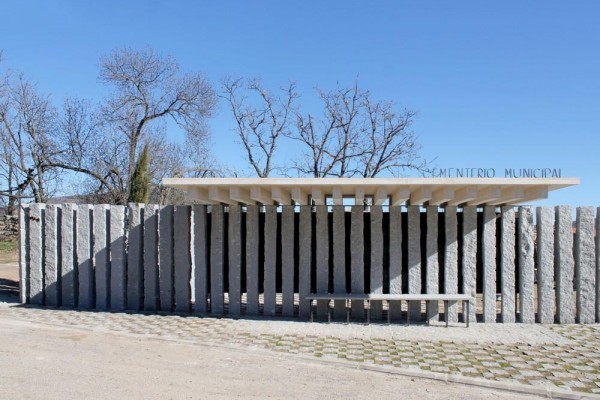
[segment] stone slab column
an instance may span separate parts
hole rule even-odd
[[[410,294],[421,294],[421,246],[420,242],[421,236],[421,222],[420,220],[421,214],[419,206],[408,206],[408,288]],[[421,305],[417,302],[411,302],[410,304],[409,311],[411,320],[421,320]]]
[[[90,309],[95,306],[94,279],[94,274],[91,255],[91,218],[92,220],[90,205],[79,205],[77,212],[77,246],[76,253],[77,251],[78,275],[78,308],[85,309]]]
[[[191,312],[191,274],[192,270],[191,253],[190,249],[191,243],[191,206],[183,206],[177,205],[174,210],[174,277],[175,299],[175,310],[179,312]]]
[[[259,311],[259,206],[253,205],[247,205],[246,233],[246,273],[247,281],[246,285],[247,289],[247,314],[252,315],[258,315]]]
[[[512,323],[516,322],[515,281],[515,214],[512,206],[506,206],[501,208],[501,244],[500,248],[501,258],[501,283],[502,297],[501,308],[502,322],[507,323]]]
[[[42,236],[43,232],[42,228],[43,222],[43,206],[37,202],[29,205],[29,258],[30,266],[29,285],[30,303],[36,305],[44,305],[43,269],[44,265],[43,254],[44,253]]]
[[[292,317],[294,314],[294,258],[295,251],[294,234],[294,223],[295,215],[294,206],[287,205],[282,207],[282,225],[281,229],[282,235],[282,286],[282,315],[285,317]]]
[[[305,296],[311,293],[311,275],[312,253],[312,212],[310,206],[300,206],[299,229],[299,296],[300,300],[299,307],[299,316],[302,318],[308,318],[310,315],[310,302],[305,299]]]
[[[170,205],[166,205],[161,208],[159,212],[159,275],[160,309],[163,311],[172,311],[174,308],[174,272],[173,249],[173,229],[174,219],[173,221],[174,206]]]
[[[570,206],[555,206],[555,239],[554,248],[555,252],[556,284],[556,302],[558,323],[563,324],[571,324],[575,322],[575,304],[573,300],[574,260],[573,247],[572,211]]]
[[[277,247],[277,215],[276,206],[265,206],[264,254],[264,315],[271,316],[276,316],[276,269]]]
[[[354,294],[365,294],[364,279],[364,226],[363,205],[356,205],[351,208],[351,264],[351,292]],[[361,301],[352,301],[352,316],[355,318],[364,318],[364,303]]]
[[[159,247],[159,228],[158,217],[159,207],[156,205],[145,205],[143,226],[144,234],[143,258],[144,272],[144,310],[149,311],[154,311],[160,309],[159,265],[159,257],[158,253]]]
[[[389,215],[390,221],[389,268],[390,290],[390,294],[402,294],[402,232],[401,223],[402,215],[400,206],[390,206]],[[399,321],[401,318],[401,306],[400,302],[391,302],[389,305],[390,318],[394,321]]]
[[[59,228],[58,213],[58,206],[54,204],[47,204],[44,214],[44,283],[45,305],[55,307],[59,305],[59,293],[60,291],[58,279],[59,264],[58,251]]]
[[[208,250],[207,213],[205,205],[195,205],[192,207],[193,219],[193,249],[194,271],[195,287],[194,285],[195,294],[194,311],[200,314],[204,314],[208,312]]]
[[[229,272],[228,276],[229,286],[228,296],[229,300],[229,314],[236,316],[241,314],[241,209],[239,205],[229,205],[228,244],[228,260]]]
[[[439,294],[439,278],[438,231],[438,206],[426,206],[426,219],[427,223],[426,230],[426,292],[429,294]],[[428,302],[427,307],[427,317],[429,322],[439,321],[439,306],[438,302]]]
[[[144,205],[132,203],[129,206],[128,242],[127,283],[127,309],[137,311],[143,309],[143,219]]]
[[[223,206],[217,205],[213,205],[211,211],[211,246],[210,269],[210,287],[211,309],[211,314],[224,314],[224,293],[223,289],[224,283],[224,215]]]
[[[29,236],[29,207],[21,206],[19,208],[19,300],[20,304],[25,304],[29,302],[29,244],[30,237]]]
[[[458,262],[457,209],[455,206],[447,206],[444,213],[445,221],[445,234],[444,281],[445,293],[450,294],[458,294]],[[449,322],[454,323],[458,322],[458,305],[456,301],[448,303],[449,308],[447,314]]]
[[[93,205],[93,255],[95,278],[96,308],[100,310],[106,310],[109,308],[110,296],[110,275],[109,266],[110,258],[107,240],[107,235],[108,221],[107,219],[108,205],[104,204]]]
[[[60,226],[61,238],[60,242],[61,256],[61,306],[71,308],[75,308],[75,293],[77,282],[74,268],[75,260],[75,252],[74,239],[75,235],[74,228],[74,210],[76,206],[70,202],[62,205],[60,220]]]
[[[494,206],[484,206],[483,237],[482,249],[483,269],[483,320],[487,323],[492,323],[496,322],[496,214]]]
[[[595,251],[596,257],[596,304],[595,308],[596,312],[596,323],[600,323],[600,207],[598,207],[596,213],[596,229],[595,227],[596,235]]]
[[[126,240],[125,219],[126,207],[118,205],[110,205],[110,231],[109,235],[110,247],[110,306],[112,310],[119,311],[126,309]]]
[[[382,206],[374,205],[371,208],[370,216],[371,232],[371,246],[370,285],[370,293],[377,294],[383,294],[383,215]],[[382,319],[382,302],[371,302],[371,318],[377,320]]]
[[[589,324],[595,322],[595,283],[596,278],[594,228],[594,207],[577,207],[576,212],[576,222],[577,230],[575,238],[575,262],[577,285],[576,303],[577,311],[577,321],[581,324]]]
[[[463,293],[472,296],[475,300],[476,296],[476,273],[477,251],[477,211],[475,206],[465,206],[463,209],[463,224],[462,263],[463,285]],[[476,300],[470,301],[470,314],[468,317],[471,323],[477,322],[476,315]]]
[[[316,266],[316,286],[317,293],[329,293],[329,240],[328,217],[328,207],[324,205],[319,206],[315,206],[316,210]],[[328,304],[324,301],[318,301],[317,316],[323,317],[327,315]]]
[[[522,323],[535,323],[534,294],[534,248],[533,225],[533,215],[532,208],[528,206],[523,206],[519,208],[519,215],[518,234],[519,240],[518,244],[519,254],[519,279],[520,315]]]
[[[548,207],[537,207],[536,211],[537,231],[537,267],[538,319],[539,323],[548,324],[554,323],[554,305],[555,301],[554,294],[554,217],[552,208]]]

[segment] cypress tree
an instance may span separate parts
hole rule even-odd
[[[128,202],[133,203],[147,203],[149,198],[149,188],[150,178],[148,168],[149,170],[149,149],[147,143],[143,149],[137,162],[134,170],[130,186],[130,192]]]

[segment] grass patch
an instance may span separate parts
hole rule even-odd
[[[0,252],[5,253],[16,253],[18,250],[18,240],[14,240],[10,241],[4,241],[0,242]]]

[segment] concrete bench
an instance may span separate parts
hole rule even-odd
[[[461,301],[464,318],[467,328],[469,325],[470,305],[470,301],[474,301],[474,297],[463,294],[326,294],[318,293],[305,296],[305,298],[311,302],[311,323],[314,319],[314,307],[317,301],[322,300],[328,301],[328,324],[331,320],[331,310],[329,306],[329,301],[341,300],[345,301],[347,323],[349,322],[350,314],[349,302],[354,301],[368,301],[367,316],[367,323],[370,323],[370,317],[371,301],[384,301],[388,302],[387,322],[390,323],[389,303],[392,301],[406,301],[408,305],[412,301],[425,301],[428,303],[432,301],[438,302],[444,300],[446,327],[448,326],[448,301]],[[410,312],[407,312],[407,325],[410,325]]]

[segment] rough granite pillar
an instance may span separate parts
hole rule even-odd
[[[316,280],[316,291],[319,293],[329,293],[329,241],[328,218],[328,207],[324,205],[315,206],[316,210]],[[328,301],[319,301],[317,308],[317,316],[327,316]]]
[[[299,229],[299,302],[299,317],[306,318],[310,316],[310,302],[304,298],[311,293],[311,289],[312,237],[312,212],[310,206],[300,206]]]
[[[282,248],[281,252],[282,254],[282,315],[285,317],[292,317],[294,314],[294,256],[295,252],[294,239],[294,223],[295,215],[294,206],[288,205],[282,207],[282,228],[281,226],[282,238],[281,242]]]
[[[174,210],[174,278],[175,300],[175,310],[179,312],[191,312],[191,253],[190,249],[191,243],[191,206],[177,205]]]
[[[596,278],[594,228],[594,207],[577,207],[576,216],[575,257],[575,262],[577,285],[576,303],[577,311],[577,321],[581,324],[589,324],[595,322],[595,283]]]
[[[501,208],[501,244],[500,248],[501,268],[501,286],[502,296],[501,307],[502,323],[512,323],[516,322],[515,281],[515,214],[512,206],[506,206]]]
[[[364,230],[363,205],[356,205],[351,208],[351,239],[350,243],[351,249],[351,294],[364,294]],[[360,301],[352,301],[352,316],[356,318],[364,318],[364,302]]]
[[[194,312],[201,314],[207,313],[208,309],[208,243],[207,220],[206,205],[195,205],[192,207],[193,219],[193,246],[195,291]]]
[[[558,323],[563,324],[571,324],[575,322],[575,304],[573,298],[574,265],[573,244],[572,211],[570,206],[555,206],[555,241],[554,246],[556,285],[556,302]]]
[[[75,253],[74,240],[75,235],[74,228],[74,204],[70,203],[62,204],[60,222],[61,241],[60,239],[61,267],[60,271],[61,275],[61,307],[75,308],[75,301],[76,279],[74,267],[74,257]]]
[[[144,204],[129,203],[128,236],[128,244],[127,249],[128,253],[127,270],[127,309],[137,311],[143,308],[143,222]]]
[[[426,293],[431,294],[439,294],[439,273],[438,238],[438,206],[427,206],[426,209],[426,270]],[[427,317],[429,322],[439,321],[439,302],[427,302]]]
[[[247,305],[246,312],[250,315],[258,315],[259,311],[259,206],[253,205],[248,205],[246,213],[246,271]]]
[[[372,205],[370,214],[371,234],[371,241],[370,245],[371,251],[370,278],[370,293],[377,294],[383,294],[383,215],[382,206],[376,205]],[[379,321],[382,317],[382,301],[371,302],[371,318]]]
[[[485,206],[484,210],[482,254],[483,268],[483,320],[487,323],[492,323],[496,322],[496,214],[494,206]]]
[[[94,274],[91,256],[91,211],[89,205],[79,205],[77,212],[77,235],[77,247],[76,251],[77,255],[78,273],[78,308],[85,309],[89,309],[95,307],[94,278]]]
[[[109,236],[110,248],[110,306],[112,310],[119,311],[124,310],[126,306],[126,240],[125,219],[126,207],[118,205],[110,205],[110,232]]]
[[[389,255],[389,276],[390,294],[402,294],[402,236],[401,221],[402,215],[400,206],[390,206],[389,213],[390,222]],[[399,321],[401,318],[401,303],[398,301],[394,301],[389,304],[390,319],[394,321]]]
[[[110,275],[109,264],[110,258],[107,240],[107,216],[108,206],[104,204],[93,205],[93,254],[95,278],[96,308],[100,310],[106,310],[109,308],[110,294]]]
[[[475,206],[465,206],[463,209],[463,225],[462,262],[463,288],[463,293],[474,297],[470,302],[470,314],[468,317],[471,323],[477,322],[476,315],[476,272],[477,250],[477,211]]]
[[[598,207],[596,211],[596,226],[595,228],[596,236],[595,250],[596,258],[596,304],[595,308],[596,312],[596,323],[600,323],[600,207]]]
[[[29,207],[21,206],[19,208],[19,300],[20,304],[25,304],[29,302],[28,278],[29,274]]]
[[[537,284],[538,302],[537,313],[539,323],[548,324],[554,323],[554,259],[553,255],[554,251],[554,219],[552,207],[537,207],[536,211],[537,231]]]
[[[333,209],[333,277],[334,293],[339,294],[346,294],[345,269],[345,207],[342,205],[336,205],[332,207]],[[346,316],[345,301],[341,300],[334,301],[334,316],[337,318],[342,318]]]
[[[522,323],[535,323],[534,294],[534,248],[533,217],[532,208],[528,206],[523,206],[519,208],[518,238],[519,237],[518,247],[519,253],[519,300],[520,318]]]
[[[421,238],[421,212],[419,206],[408,206],[408,288],[410,294],[421,294],[421,246],[420,242]],[[410,303],[409,311],[411,320],[421,320],[421,307],[420,302],[414,301]]]
[[[42,222],[42,205],[38,203],[34,203],[29,205],[29,252],[30,268],[29,283],[30,303],[36,305],[44,305],[43,271],[44,262],[43,257]]]
[[[60,292],[58,277],[59,266],[58,249],[59,228],[58,213],[58,206],[54,204],[47,204],[44,216],[44,283],[45,305],[55,307],[59,305],[59,290]]]
[[[454,206],[447,206],[444,213],[445,221],[445,238],[444,275],[444,285],[446,294],[458,294],[458,257],[457,218],[457,208]],[[448,303],[449,308],[447,313],[448,321],[452,323],[458,322],[458,305],[456,301],[452,301]]]
[[[174,272],[173,261],[173,218],[174,206],[168,205],[162,207],[159,212],[159,275],[160,309],[163,311],[172,311],[174,306],[174,301],[173,276]]]
[[[211,211],[211,245],[210,268],[210,292],[211,314],[223,314],[224,310],[224,294],[223,290],[224,282],[224,215],[223,206],[219,205],[213,205]]]
[[[276,312],[276,270],[277,236],[277,213],[276,206],[265,206],[264,251],[264,308],[263,314],[269,316],[275,316]]]
[[[240,315],[241,311],[241,209],[239,205],[229,205],[228,234],[228,264],[229,268],[228,281],[229,314],[235,316]]]
[[[143,234],[143,239],[144,243],[143,248],[144,289],[144,311],[154,311],[160,308],[159,268],[158,265],[158,248],[159,244],[158,225],[158,205],[145,205],[144,213]]]

